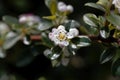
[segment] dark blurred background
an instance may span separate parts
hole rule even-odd
[[[9,73],[15,74],[23,78],[24,79],[16,79],[19,80],[38,80],[38,78],[40,78],[39,80],[117,80],[117,78],[113,77],[110,70],[111,62],[106,63],[104,64],[100,64],[99,61],[99,57],[102,50],[100,47],[100,45],[95,44],[95,48],[94,45],[89,46],[91,47],[86,48],[82,48],[77,52],[76,56],[73,56],[70,61],[70,64],[66,67],[61,65],[61,66],[54,68],[53,69],[50,60],[46,58],[42,53],[41,55],[42,48],[39,44],[39,46],[34,45],[34,47],[40,54],[31,61],[31,63],[26,66],[22,67],[18,67],[14,65],[16,59],[12,59],[12,60],[8,57],[7,61],[4,61],[8,64],[6,64],[3,62],[7,67],[3,67],[9,71]],[[22,14],[28,13],[32,13],[41,17],[43,16],[50,15],[50,13],[47,7],[45,6],[44,1],[45,0],[0,0],[0,19],[2,19],[2,16],[7,15],[9,15],[17,17]],[[81,23],[82,24],[83,24],[82,17],[84,13],[91,12],[97,14],[101,14],[98,10],[83,6],[87,2],[95,2],[98,0],[61,0],[59,1],[63,1],[67,4],[70,4],[74,6],[74,12],[71,14],[69,16],[70,19],[74,19]],[[18,53],[22,54],[23,53],[32,53],[32,49],[31,46],[26,46],[22,43],[20,41],[16,46],[20,45],[17,48],[20,51],[16,51],[16,48],[16,47],[9,50],[8,52],[13,52],[14,54],[10,54],[7,56],[13,56]],[[47,79],[43,79],[39,77],[45,77]],[[1,64],[2,66],[2,63]]]

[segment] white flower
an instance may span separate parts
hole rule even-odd
[[[71,39],[77,36],[79,32],[78,31],[77,29],[73,28],[70,29],[69,32],[66,31],[64,26],[60,25],[57,29],[55,28],[53,28],[51,33],[49,33],[49,38],[53,41],[55,41],[53,42],[57,45],[68,46],[69,44],[70,39]]]
[[[112,4],[114,4],[116,8],[120,8],[120,0],[113,0]]]
[[[72,12],[74,11],[74,9],[72,5],[67,5],[67,11]]]
[[[30,26],[31,26],[35,23],[36,23],[40,22],[40,18],[37,16],[30,14],[22,14],[24,15],[20,15],[19,20],[20,23],[26,23]]]

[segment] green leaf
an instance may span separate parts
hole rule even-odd
[[[112,61],[113,65],[119,58],[120,60],[120,49],[119,47],[116,51],[116,53],[114,57],[113,58],[113,63]]]
[[[47,30],[48,29],[52,27],[53,26],[52,22],[44,20],[43,20],[37,25],[37,29],[41,31]]]
[[[50,51],[50,49],[46,49],[44,52],[44,55],[50,59],[53,60],[55,60],[59,58],[61,54],[62,49],[58,46],[53,47]]]
[[[68,32],[70,28],[77,28],[78,27],[79,29],[80,25],[77,21],[73,20],[69,20],[67,21],[63,24]]]
[[[104,50],[101,55],[100,58],[100,60],[101,64],[105,63],[111,60],[116,52],[116,48],[115,47],[111,47],[109,48]]]
[[[91,40],[86,36],[80,36],[75,38],[74,38],[71,40],[73,44],[74,44],[78,47],[85,47],[90,45],[91,44]]]
[[[92,26],[97,27],[98,25],[98,20],[96,15],[91,13],[88,13],[84,15],[83,18],[84,22],[89,25]]]
[[[2,18],[4,22],[13,27],[16,26],[20,25],[19,24],[19,20],[18,22],[17,18],[10,16],[3,16]]]
[[[15,45],[21,38],[21,35],[19,35],[11,32],[7,34],[6,37],[6,38],[3,45],[3,49],[7,50],[8,49],[9,49]]]
[[[120,26],[120,16],[114,13],[109,14],[111,15],[106,16],[106,17],[108,21],[116,26]]]
[[[110,32],[108,28],[109,27],[105,27],[101,29],[100,32],[101,37],[105,39],[109,37],[110,36]]]
[[[44,45],[48,46],[49,47],[53,47],[54,45],[55,44],[51,41],[46,33],[42,33],[41,35],[41,39]]]
[[[92,3],[86,3],[85,6],[87,6],[95,8],[104,12],[105,12],[105,8],[98,4],[94,3],[90,2]]]
[[[120,76],[120,59],[118,59],[112,66],[112,74],[116,76]]]
[[[53,16],[54,14],[55,16],[57,9],[57,0],[45,0],[45,3],[46,5],[50,10]]]

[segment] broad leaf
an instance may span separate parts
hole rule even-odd
[[[110,15],[106,17],[108,21],[116,26],[120,26],[120,16],[113,13],[110,14]]]
[[[80,25],[77,21],[73,20],[69,20],[65,22],[64,25],[67,31],[69,31],[70,28],[75,28],[80,27]]]
[[[88,13],[84,15],[83,18],[84,22],[89,25],[92,26],[97,27],[98,25],[98,20],[96,15],[91,13]]]
[[[11,26],[18,26],[19,22],[18,22],[17,18],[10,16],[3,16],[2,18],[4,22],[5,22]]]
[[[54,44],[53,43],[49,38],[47,34],[46,33],[42,33],[41,35],[41,39],[43,42],[43,44],[49,47],[53,47]]]
[[[9,49],[15,45],[21,38],[21,35],[20,35],[13,33],[12,34],[11,32],[7,34],[6,37],[5,42],[4,40],[3,48],[5,49]]]
[[[71,40],[73,44],[74,44],[78,47],[85,47],[90,45],[91,44],[91,40],[86,36],[80,36],[75,38],[74,38]]]
[[[118,59],[112,66],[112,74],[116,76],[120,76],[120,59]]]
[[[54,60],[60,57],[62,49],[58,46],[55,46],[57,47],[53,47],[50,51],[50,49],[46,49],[44,52],[44,55],[49,58],[49,59]]]
[[[104,50],[101,55],[100,57],[100,61],[102,64],[109,61],[110,60],[111,60],[116,52],[116,48],[115,47],[111,47],[109,48]]]
[[[86,3],[85,6],[87,6],[95,8],[104,12],[105,12],[104,6],[103,8],[101,5],[94,3]]]
[[[48,29],[52,27],[53,26],[52,22],[43,20],[44,21],[42,21],[36,26],[38,30],[43,31]]]

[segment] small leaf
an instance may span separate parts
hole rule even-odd
[[[44,55],[50,59],[53,60],[58,59],[56,58],[60,57],[62,49],[58,46],[55,47],[54,47],[50,50],[51,49],[47,49],[44,51]]]
[[[41,35],[41,39],[43,42],[43,44],[49,47],[53,47],[54,43],[51,41],[46,33],[42,33]]]
[[[100,61],[102,64],[109,61],[110,60],[111,60],[116,52],[116,48],[115,47],[111,47],[109,48],[104,50],[101,55],[100,57]]]
[[[120,16],[114,13],[111,13],[110,15],[106,17],[108,21],[116,26],[120,26],[120,21],[119,23],[120,19]]]
[[[10,33],[12,32],[8,33],[4,43],[3,45],[3,49],[6,49],[4,50],[9,49],[14,46],[17,42],[18,41],[21,39],[21,35],[16,34],[12,34]]]
[[[17,19],[17,18],[10,16],[3,16],[3,21],[9,25],[14,26],[18,25],[19,23]]]
[[[67,31],[69,31],[70,28],[75,28],[80,27],[80,25],[77,21],[73,20],[69,20],[65,22],[64,25]]]
[[[70,41],[72,41],[72,43],[76,44],[77,47],[85,47],[90,45],[91,44],[91,40],[86,36],[81,36],[74,38]]]
[[[115,76],[120,76],[120,59],[118,59],[112,66],[112,74]]]
[[[42,21],[37,25],[37,29],[41,31],[43,31],[48,29],[52,27],[53,26],[52,22],[43,20],[44,21]]]
[[[88,13],[84,15],[83,18],[84,22],[89,25],[92,26],[97,27],[98,25],[98,20],[96,15],[91,13]]]
[[[56,15],[55,14],[57,10],[57,0],[45,0],[45,3],[46,5],[50,10],[52,14],[52,15]]]
[[[104,12],[105,12],[104,6],[103,8],[101,5],[94,3],[86,3],[85,6],[87,6],[95,8]]]
[[[101,37],[105,39],[109,37],[110,36],[110,32],[108,28],[106,27],[105,27],[101,29],[100,32]]]

